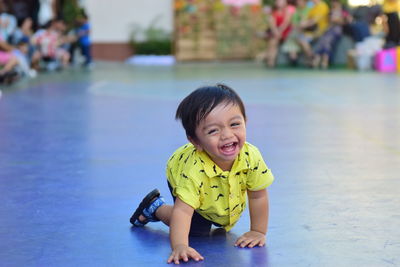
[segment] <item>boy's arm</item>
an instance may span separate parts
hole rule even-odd
[[[189,246],[189,238],[188,238],[190,229],[191,221],[193,215],[194,209],[190,206],[178,198],[176,198],[171,217],[170,226],[170,239],[172,252],[167,262],[169,263],[174,262],[175,264],[179,264],[179,260],[181,259],[186,262],[191,258],[196,261],[203,260],[203,257],[195,250]]]
[[[249,206],[251,226],[250,231],[244,234],[236,240],[235,246],[246,247],[263,246],[265,243],[265,236],[267,232],[268,222],[269,209],[268,194],[266,189],[256,191],[248,191]]]
[[[251,225],[251,230],[259,232],[265,235],[267,232],[269,212],[269,206],[267,188],[259,191],[248,191],[249,206]]]

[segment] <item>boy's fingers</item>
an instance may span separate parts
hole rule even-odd
[[[239,246],[245,241],[239,240],[241,241],[237,241],[235,245],[235,246]]]
[[[173,260],[174,256],[171,254],[167,261],[167,263],[171,263]]]
[[[198,261],[198,253],[194,250],[189,252],[188,251],[188,256],[193,259],[197,261]]]
[[[182,257],[183,261],[187,262],[188,261],[188,257],[185,253]]]
[[[248,245],[250,242],[250,240],[244,240],[240,243],[240,247],[243,247],[241,248],[248,246]]]
[[[253,240],[253,241],[249,243],[248,247],[252,248],[253,247],[258,245],[261,244],[261,240]]]
[[[244,238],[242,237],[240,237],[236,240],[235,245],[236,246],[237,246],[241,244],[243,242]]]
[[[189,251],[178,253],[172,253],[168,259],[167,262],[168,263],[180,264],[180,260],[184,261],[182,262],[187,262],[191,259],[197,261],[205,259],[195,250],[190,251],[189,249]]]
[[[191,257],[197,261],[205,259],[197,252],[195,252],[193,256]]]
[[[189,251],[188,256],[193,259],[197,259],[197,254],[194,252],[190,252]]]
[[[168,261],[168,263],[170,263],[174,262],[174,264],[179,264],[179,255],[175,253],[173,253],[170,257]]]

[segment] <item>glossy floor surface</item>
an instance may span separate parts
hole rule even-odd
[[[267,247],[242,250],[233,246],[235,239],[249,228],[248,213],[244,214],[238,224],[228,234],[192,239],[191,243],[206,259],[201,263],[190,262],[186,265],[209,266],[400,266],[400,75],[341,71],[282,70],[272,71],[251,63],[185,64],[172,67],[139,67],[102,63],[91,72],[73,69],[59,73],[43,74],[31,82],[24,81],[10,88],[2,89],[0,103],[0,266],[164,266],[169,253],[168,228],[160,223],[150,224],[143,229],[131,229],[129,218],[144,194],[157,186],[171,203],[164,174],[166,160],[176,148],[186,142],[182,128],[173,118],[178,102],[191,91],[199,86],[223,82],[236,89],[246,104],[248,115],[248,141],[258,146],[276,179],[270,189],[270,222]]]

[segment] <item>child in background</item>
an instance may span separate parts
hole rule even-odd
[[[19,26],[13,33],[9,39],[10,44],[15,45],[21,42],[21,41],[28,40],[28,42],[33,35],[33,21],[32,19],[28,17],[21,21],[21,24],[17,26]]]
[[[16,48],[12,51],[17,58],[19,62],[19,68],[22,73],[26,76],[33,78],[37,76],[36,70],[30,68],[32,56],[34,52],[34,46],[30,42],[31,38],[33,35],[33,20],[29,17],[21,20],[21,24],[19,28],[14,32],[10,39],[10,43]]]
[[[252,248],[265,245],[268,222],[268,196],[266,188],[273,182],[274,178],[256,147],[246,142],[246,116],[244,106],[239,96],[230,88],[224,85],[219,84],[214,86],[200,88],[194,91],[181,102],[176,113],[176,118],[181,120],[187,136],[189,143],[177,149],[168,161],[166,172],[169,187],[175,202],[174,205],[167,205],[156,188],[143,199],[130,220],[133,225],[138,227],[143,226],[148,222],[161,221],[170,226],[170,239],[172,252],[167,262],[179,264],[180,260],[187,261],[192,258],[196,261],[203,260],[201,254],[189,246],[189,236],[202,235],[208,235],[212,225],[224,228],[227,232],[235,225],[245,208],[246,204],[246,193],[249,201],[250,219],[251,223],[250,230],[236,240],[235,246]]]
[[[17,57],[13,54],[12,49],[14,48],[0,38],[0,83],[10,84],[18,79],[18,75],[14,68],[18,66],[18,61]]]
[[[296,66],[298,62],[297,63],[298,58],[298,54],[301,50],[300,46],[297,41],[297,37],[301,32],[300,26],[302,22],[306,20],[310,9],[307,4],[307,0],[296,0],[296,10],[293,15],[291,25],[292,23],[292,30],[289,35],[285,42],[283,43],[282,47],[282,51],[288,55],[291,65]]]
[[[342,33],[342,28],[345,23],[349,22],[350,18],[350,14],[344,10],[340,0],[331,0],[330,22],[330,26],[322,36],[318,40],[315,46],[314,50],[313,67],[316,68],[320,67],[324,69],[328,68],[330,56],[334,47],[341,37]]]
[[[81,53],[84,57],[85,58],[85,62],[83,64],[84,67],[90,67],[92,62],[91,49],[90,30],[90,26],[87,15],[84,11],[80,18],[78,18],[77,22],[79,26],[76,30],[77,40],[78,45],[81,51]]]
[[[18,62],[18,68],[20,73],[30,78],[35,78],[37,75],[37,71],[29,66],[31,65],[29,54],[29,47],[30,47],[28,39],[21,39],[16,45],[14,50],[13,51],[14,56],[17,58]]]
[[[275,0],[274,6],[268,22],[269,26],[266,37],[267,43],[266,59],[266,63],[268,67],[274,67],[276,63],[276,59],[278,52],[280,44],[286,39],[289,34],[291,30],[291,19],[296,9],[292,6],[287,4],[287,0]]]
[[[55,20],[51,20],[48,24],[44,30],[40,30],[33,35],[32,39],[32,43],[38,48],[34,53],[33,58],[37,59],[38,58],[43,59],[47,61],[55,61],[61,63],[63,67],[67,67],[69,63],[70,54],[67,50],[61,47],[65,41],[61,29],[61,22]]]
[[[308,15],[306,20],[301,22],[300,27],[302,31],[302,34],[299,34],[297,40],[303,51],[306,56],[307,62],[308,64],[312,63],[313,53],[311,43],[317,39],[325,32],[329,25],[329,7],[324,0],[312,0],[313,5],[309,11]]]

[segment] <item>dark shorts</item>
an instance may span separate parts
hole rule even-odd
[[[222,226],[211,221],[206,219],[198,213],[194,211],[191,222],[191,225],[189,235],[192,236],[200,236],[209,235],[211,228],[212,224],[219,227]],[[168,187],[170,191],[174,201],[175,203],[176,198],[172,193],[172,188],[169,182],[168,183]]]

